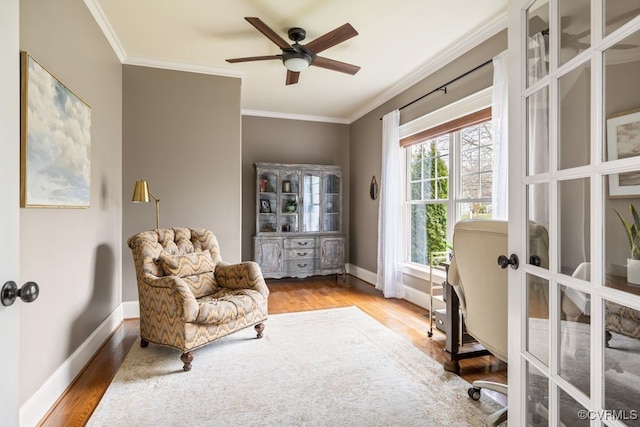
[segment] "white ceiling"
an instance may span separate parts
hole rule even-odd
[[[349,123],[402,91],[428,74],[437,63],[451,59],[468,49],[479,35],[489,36],[505,27],[508,0],[296,0],[85,0],[93,14],[124,63],[163,66],[242,78],[242,110],[247,114]],[[308,34],[304,44],[348,22],[358,31],[359,35],[322,52],[321,56],[361,66],[361,70],[353,76],[312,66],[301,72],[298,84],[285,86],[286,69],[280,61],[265,61],[230,64],[224,60],[229,58],[280,54],[281,50],[246,21],[243,17],[258,17],[287,41],[287,29],[295,26],[304,28]]]

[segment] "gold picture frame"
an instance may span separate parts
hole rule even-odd
[[[90,197],[91,108],[38,62],[27,52],[22,51],[21,56],[21,171],[20,207],[28,208],[90,208]]]

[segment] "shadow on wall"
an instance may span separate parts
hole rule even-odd
[[[68,353],[70,355],[86,340],[112,311],[112,302],[114,295],[114,284],[115,260],[114,253],[110,246],[103,243],[96,248],[93,281],[93,291],[91,297],[86,306],[79,316],[75,319],[71,328],[71,335],[69,340],[70,346]]]

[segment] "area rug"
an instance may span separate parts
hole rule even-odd
[[[442,366],[416,348],[408,341],[392,332],[356,307],[272,315],[267,320],[264,338],[258,341],[252,328],[238,332],[195,351],[192,371],[183,373],[178,351],[151,344],[145,349],[135,343],[87,425],[92,426],[421,426],[483,426],[486,415],[501,407],[490,398],[484,396],[477,403],[467,396],[468,383],[454,374],[444,371]]]

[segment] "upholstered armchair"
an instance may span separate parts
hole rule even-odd
[[[128,239],[128,245],[132,249],[137,278],[140,310],[140,324],[141,346],[146,348],[150,342],[181,350],[184,371],[190,371],[193,358],[192,351],[217,339],[244,328],[254,326],[257,333],[257,338],[262,338],[264,323],[268,313],[267,306],[269,292],[259,267],[255,262],[229,264],[222,262],[217,239],[211,231],[203,229],[179,228],[166,228],[138,233]]]

